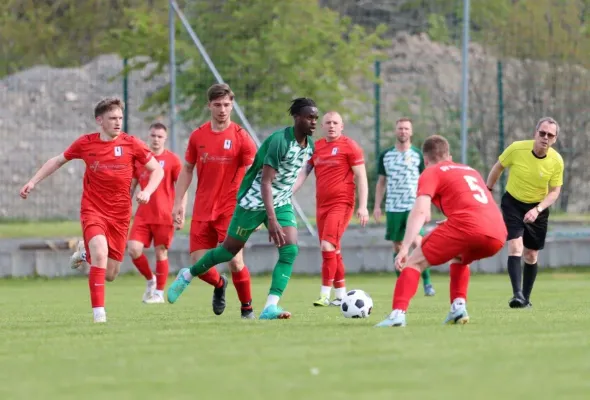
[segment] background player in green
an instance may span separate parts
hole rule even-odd
[[[386,228],[385,239],[394,242],[394,261],[404,238],[408,216],[416,200],[416,194],[419,176],[425,167],[422,152],[411,144],[412,130],[412,121],[408,118],[400,118],[396,123],[396,144],[380,155],[378,171],[379,176],[376,186],[374,212],[375,221],[379,222],[382,215],[381,204],[385,194]],[[422,274],[425,296],[434,296],[435,292],[430,277],[430,269],[425,269]],[[425,231],[421,230],[414,244],[416,247],[420,242]],[[398,277],[401,271],[395,270]]]
[[[242,182],[238,195],[238,204],[235,209],[226,238],[220,246],[207,252],[199,261],[190,268],[183,268],[168,290],[167,296],[170,303],[175,303],[194,277],[202,274],[215,265],[229,261],[242,249],[250,236],[260,224],[264,223],[269,230],[269,241],[273,241],[278,248],[279,258],[273,271],[272,281],[266,304],[259,319],[288,319],[292,315],[277,305],[289,281],[298,251],[296,217],[291,203],[292,189],[302,168],[312,156],[314,147],[311,137],[315,129],[318,118],[318,110],[313,100],[306,98],[299,98],[293,101],[289,111],[294,120],[294,125],[275,132],[264,141],[258,151],[252,165]]]

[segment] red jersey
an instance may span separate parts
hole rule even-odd
[[[154,156],[164,170],[164,176],[156,191],[152,194],[148,203],[139,205],[136,212],[135,218],[149,224],[173,225],[172,212],[175,196],[175,185],[182,167],[180,158],[175,154],[165,149],[162,154]],[[146,187],[149,181],[150,172],[142,165],[138,162],[136,162],[135,176],[134,176],[142,190]]]
[[[81,203],[81,215],[95,215],[113,220],[129,221],[132,213],[132,207],[130,189],[136,162],[144,166],[153,155],[146,145],[141,140],[122,132],[117,138],[111,141],[101,141],[99,133],[86,134],[74,141],[64,153],[65,160],[82,159],[86,165]]]
[[[185,155],[186,162],[195,165],[198,180],[192,218],[197,221],[214,221],[220,216],[227,216],[232,214],[237,202],[237,193],[247,167],[253,163],[256,151],[255,144],[247,132],[237,124],[232,122],[228,128],[221,132],[214,132],[211,127],[211,122],[207,122],[191,133]]]
[[[431,197],[434,205],[441,210],[447,218],[447,225],[468,234],[478,233],[502,240],[506,239],[507,233],[501,212],[490,193],[481,175],[474,169],[466,165],[445,161],[425,169],[419,178],[417,196],[426,195]]]
[[[315,149],[312,157],[308,163],[315,168],[316,182],[316,203],[318,209],[335,204],[348,204],[354,207],[355,199],[355,188],[354,175],[352,167],[365,164],[362,148],[352,139],[343,135],[336,140],[329,142],[324,138],[320,139],[315,142]]]

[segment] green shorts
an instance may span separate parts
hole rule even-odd
[[[385,239],[390,241],[397,242],[402,242],[405,234],[407,221],[410,211],[403,212],[386,212],[386,230]],[[424,237],[424,227],[420,231],[420,235]]]
[[[230,236],[241,241],[247,241],[251,234],[262,224],[268,227],[268,220],[266,210],[254,211],[245,209],[238,205],[237,205],[234,211],[227,233]],[[297,227],[297,222],[293,208],[291,204],[287,204],[274,209],[278,222],[281,227]]]

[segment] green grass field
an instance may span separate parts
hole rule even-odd
[[[590,274],[562,272],[539,274],[532,309],[512,310],[507,307],[510,290],[507,276],[474,275],[470,288],[469,310],[472,322],[464,326],[441,326],[448,309],[448,277],[436,274],[434,282],[439,294],[433,298],[424,298],[421,288],[410,309],[407,328],[378,329],[373,327],[390,309],[393,278],[385,275],[349,276],[349,288],[361,288],[372,294],[376,306],[369,320],[345,320],[335,308],[314,308],[311,304],[318,294],[319,278],[295,277],[291,282],[282,304],[294,314],[289,321],[240,321],[236,295],[230,283],[228,290],[228,307],[224,315],[215,317],[210,310],[211,289],[201,282],[195,282],[176,305],[145,305],[140,302],[144,284],[138,276],[125,276],[107,285],[108,324],[93,325],[85,278],[50,280],[0,280],[0,399],[12,399],[259,399],[438,399],[587,399],[590,388],[588,293]],[[263,303],[270,277],[255,277],[253,286],[257,312]]]
[[[55,237],[76,237],[82,234],[79,221],[28,221],[0,220],[0,239],[5,238],[23,238],[36,237],[40,238]],[[590,222],[590,214],[553,213],[551,217],[551,222],[556,223],[579,223]],[[188,234],[190,226],[190,219],[188,219],[182,232]],[[433,220],[445,219],[443,215],[433,214]],[[351,225],[359,224],[355,217],[353,218]],[[310,222],[315,225],[315,219],[310,217]],[[299,226],[304,226],[301,222]],[[385,225],[381,224],[382,228]]]

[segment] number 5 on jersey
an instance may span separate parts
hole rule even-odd
[[[478,180],[476,177],[468,175],[464,175],[464,178],[468,185],[471,191],[478,192],[473,194],[473,196],[477,201],[483,204],[487,204],[489,202],[487,194],[485,190],[478,184]]]

